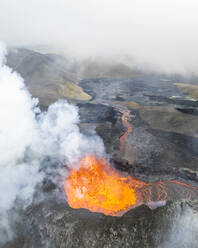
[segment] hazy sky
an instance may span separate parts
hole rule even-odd
[[[58,50],[68,51],[85,56],[107,54],[126,54],[134,57],[139,64],[148,64],[152,67],[160,68],[170,71],[189,71],[196,72],[198,67],[198,1],[194,0],[1,0],[0,17],[0,39],[12,45],[37,45],[44,44],[56,46]]]

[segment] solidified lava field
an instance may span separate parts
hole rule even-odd
[[[79,81],[77,75],[66,66],[57,65],[57,61],[65,61],[57,55],[41,54],[31,50],[20,48],[17,53],[10,51],[7,57],[7,64],[21,74],[29,91],[34,97],[38,97],[41,111],[47,111],[50,105],[59,99],[66,100],[78,107],[80,121],[76,124],[75,129],[79,128],[79,133],[88,137],[92,135],[99,136],[104,144],[106,157],[95,156],[91,154],[87,154],[73,167],[69,164],[61,162],[53,157],[47,156],[42,160],[40,171],[44,174],[42,182],[36,186],[32,201],[24,207],[20,207],[20,200],[16,199],[16,205],[8,217],[15,234],[1,247],[6,248],[67,248],[136,247],[166,248],[171,247],[187,247],[196,248],[198,239],[198,172],[197,168],[198,156],[198,99],[192,99],[188,91],[183,89],[179,84],[186,83],[186,78],[179,76],[172,76],[164,79],[164,75],[143,72],[138,70],[134,73],[114,77],[86,75]],[[189,80],[189,85],[195,85],[196,78]],[[52,122],[51,130],[56,125]],[[65,138],[60,135],[59,140]]]

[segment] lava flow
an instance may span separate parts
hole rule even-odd
[[[145,204],[152,208],[159,206],[167,200],[186,198],[190,199],[197,196],[198,190],[197,186],[193,186],[174,180],[161,181],[148,183],[138,180],[131,176],[124,176],[111,167],[103,158],[97,159],[93,154],[85,157],[80,161],[78,170],[73,169],[69,171],[69,176],[64,183],[64,187],[68,202],[71,207],[76,209],[81,208],[88,209],[93,212],[100,212],[105,214],[105,215],[120,216],[130,209],[140,205]]]
[[[72,169],[69,171],[69,175],[64,182],[64,187],[68,203],[73,208],[86,208],[93,212],[100,212],[105,214],[105,215],[120,216],[127,211],[132,208],[142,204],[145,204],[152,208],[164,203],[167,200],[197,197],[198,189],[196,186],[192,186],[176,180],[171,180],[148,183],[138,180],[131,176],[125,176],[114,169],[106,162],[104,158],[97,158],[93,155],[87,155],[79,163],[78,170]],[[132,126],[128,123],[127,118],[129,116],[129,112],[124,112],[122,116],[122,121],[126,131],[124,135],[120,138],[121,151],[124,151],[126,145],[129,146],[129,151],[132,151],[131,145],[128,139],[128,135],[132,132]],[[134,157],[133,151],[132,156],[134,160]]]
[[[128,137],[132,132],[132,127],[127,120],[127,119],[130,116],[129,111],[124,111],[121,118],[122,122],[123,125],[126,129],[125,133],[120,137],[120,152],[122,157],[123,155],[123,157],[128,154],[126,154],[128,151],[129,163],[132,164],[134,162],[135,158],[135,157],[130,141],[129,142]]]
[[[101,212],[107,215],[118,215],[124,211],[128,210],[131,206],[136,205],[137,201],[137,197],[135,191],[135,187],[132,187],[132,178],[123,177],[107,164],[104,159],[98,159],[92,155],[90,155],[83,158],[80,162],[80,167],[78,170],[74,170],[70,171],[70,175],[65,182],[64,186],[68,201],[69,205],[73,208],[85,208],[90,210],[94,212]]]

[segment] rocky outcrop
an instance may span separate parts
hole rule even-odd
[[[50,202],[29,207],[23,214],[23,223],[18,225],[18,230],[20,237],[14,241],[7,244],[4,248],[18,247],[23,248],[29,247],[34,248],[40,247],[57,248],[71,248],[75,247],[86,248],[99,248],[104,247],[112,248],[131,247],[135,248],[144,247],[150,248],[169,247],[190,247],[195,248],[198,240],[196,233],[198,230],[198,226],[195,226],[195,222],[198,221],[197,201],[185,202],[168,203],[166,206],[151,210],[147,207],[143,205],[130,211],[121,217],[117,217],[105,216],[101,214],[93,213],[86,210],[74,210],[66,206],[66,203],[58,204],[54,202]],[[192,231],[192,226],[195,230],[188,237],[189,229]],[[189,222],[192,218],[193,221]]]

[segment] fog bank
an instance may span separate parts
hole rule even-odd
[[[10,0],[1,0],[0,19],[1,38],[10,45],[19,46],[37,46],[46,47],[62,53],[69,53],[76,57],[102,56],[106,57],[116,56],[117,58],[123,55],[132,58],[133,63],[143,67],[147,67],[159,71],[185,73],[197,73],[198,60],[196,55],[198,52],[197,44],[198,40],[198,17],[197,12],[198,6],[198,2],[193,0],[149,0],[103,0],[99,1],[95,0],[59,0],[55,1],[51,0],[18,0],[14,1]]]

